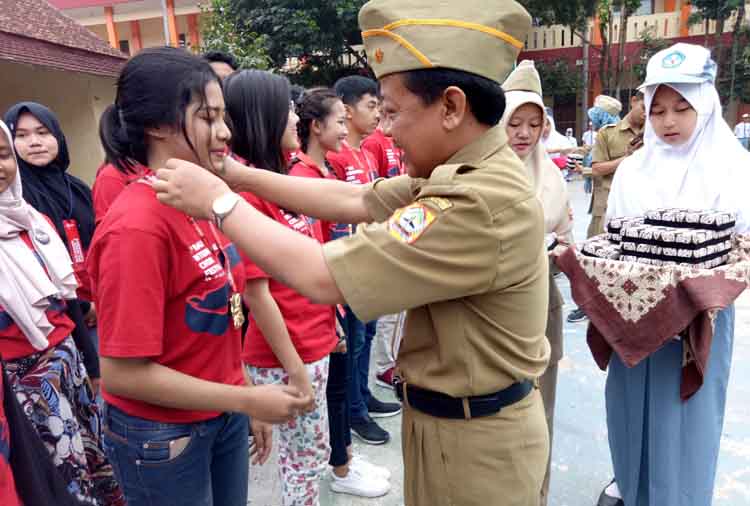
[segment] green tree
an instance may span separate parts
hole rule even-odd
[[[648,60],[656,53],[670,46],[671,42],[658,36],[654,27],[650,27],[639,34],[640,47],[636,57],[636,62],[632,67],[634,82],[641,83],[645,81]]]
[[[366,0],[222,0],[227,2],[229,17],[244,30],[264,37],[264,43],[272,67],[288,74],[294,81],[304,85],[329,84],[342,75],[367,72],[367,64],[357,20],[359,10]]]
[[[563,60],[557,60],[551,63],[544,61],[539,61],[535,62],[535,66],[540,75],[543,90],[545,90],[545,94],[555,97],[555,100],[568,100],[576,95],[580,89],[582,80],[580,74],[571,71],[569,63]]]
[[[238,23],[231,13],[229,0],[211,0],[210,6],[201,4],[201,9],[204,14],[201,27],[202,35],[201,51],[222,51],[230,53],[236,57],[241,68],[268,69],[270,62],[266,48],[267,37],[256,34],[246,28],[242,23]]]

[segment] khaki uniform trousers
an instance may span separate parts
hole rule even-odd
[[[553,438],[554,411],[555,407],[558,371],[558,363],[563,355],[563,317],[562,313],[564,300],[551,274],[550,279],[550,296],[546,334],[551,346],[550,364],[544,374],[539,379],[540,390],[543,400],[545,415],[548,427],[550,450],[546,471],[541,490],[539,506],[547,506],[551,467],[551,458]]]
[[[411,408],[405,401],[402,429],[405,476],[405,506],[537,506],[549,452],[549,441],[541,395],[536,387],[527,397],[491,416],[465,420],[458,420],[433,417]]]

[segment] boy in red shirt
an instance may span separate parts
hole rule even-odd
[[[329,153],[327,158],[339,179],[356,184],[368,184],[379,177],[378,164],[369,151],[362,149],[362,141],[375,130],[379,122],[379,118],[377,84],[374,80],[360,76],[348,76],[337,81],[334,87],[336,93],[342,100],[346,109],[347,139],[338,153]],[[376,326],[376,321],[365,324],[359,321],[348,307],[343,328],[349,341],[349,349],[353,354],[354,365],[349,390],[351,402],[351,425],[353,433],[367,444],[383,444],[389,441],[390,435],[375,422],[372,417],[392,416],[401,412],[399,403],[384,403],[372,396],[368,387],[370,353]],[[353,226],[349,224],[336,224],[332,232],[332,239],[352,234]]]

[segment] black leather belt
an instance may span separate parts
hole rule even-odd
[[[526,380],[515,383],[500,391],[490,394],[465,398],[455,398],[446,394],[417,387],[406,383],[399,378],[394,378],[394,386],[398,399],[402,402],[406,401],[409,406],[431,416],[453,419],[467,419],[488,416],[498,413],[502,408],[513,404],[523,399],[530,393],[534,386],[532,381]]]

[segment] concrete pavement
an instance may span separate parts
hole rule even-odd
[[[585,341],[586,323],[569,324],[565,322],[565,358],[560,362],[555,424],[555,437],[552,453],[552,471],[549,506],[593,506],[603,486],[609,481],[612,473],[607,441],[604,401],[604,385],[606,374],[595,366]],[[750,506],[750,402],[750,367],[750,296],[747,291],[737,302],[735,344],[722,443],[716,482],[714,506]],[[393,474],[392,491],[386,496],[376,499],[363,499],[331,493],[326,479],[322,485],[321,506],[403,506],[402,484],[403,468],[401,456],[400,424],[401,416],[379,420],[391,434],[393,440],[383,447],[360,444],[355,438],[354,449],[374,463],[388,467]],[[279,480],[274,456],[270,462],[261,468],[251,467],[249,503],[256,506],[280,506]],[[582,181],[578,180],[569,184],[575,215],[576,238],[583,241],[588,225],[588,195],[584,194]],[[565,314],[574,308],[567,279],[559,275],[557,281],[566,299]],[[393,400],[392,392],[373,385],[372,392],[383,400]]]

